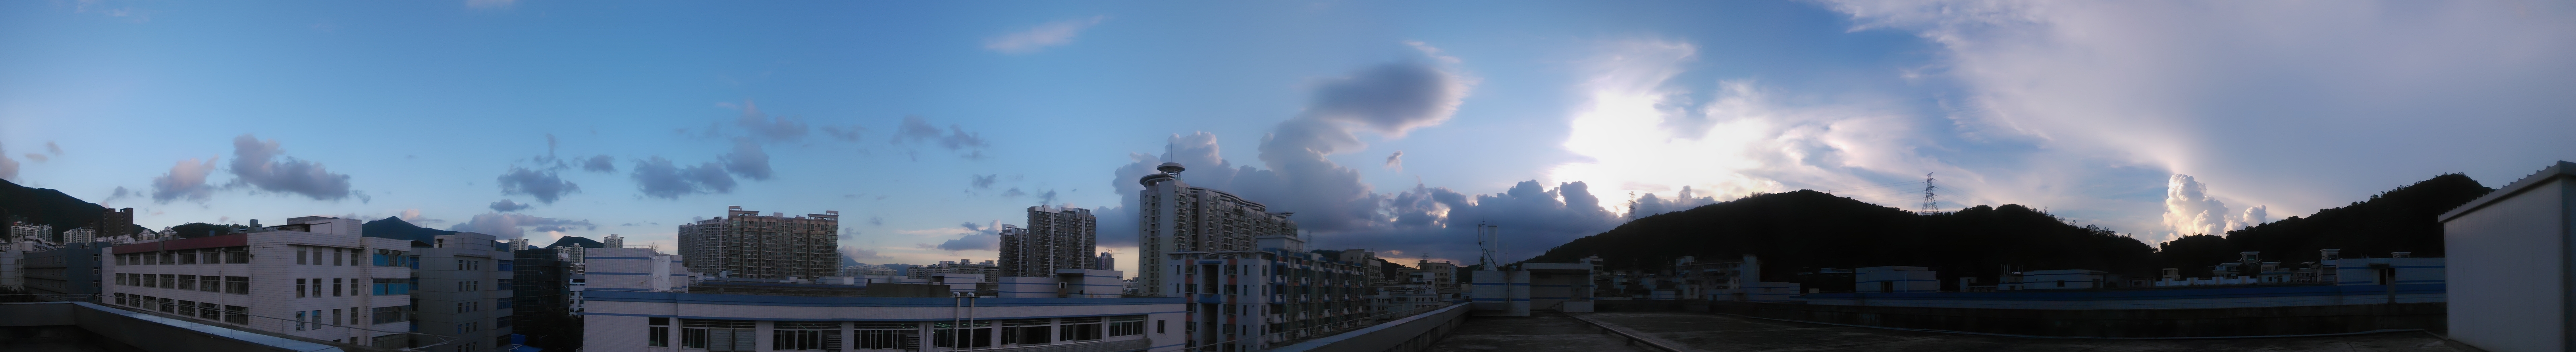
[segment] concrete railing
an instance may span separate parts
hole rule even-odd
[[[1613,334],[1621,336],[1628,346],[1635,346],[1641,344],[1659,350],[1671,352],[1696,352],[1677,343],[1652,337],[1645,333],[1614,325],[1601,323],[1576,314],[1566,314],[1569,316],[1598,328],[1605,334]]]
[[[85,302],[60,302],[56,303],[0,303],[0,329],[40,333],[70,339],[78,344],[112,350],[175,351],[342,351],[338,347],[277,336],[111,308]]]
[[[1406,352],[1421,351],[1462,324],[1469,309],[1467,304],[1453,304],[1448,307],[1356,330],[1269,350],[1273,352],[1342,351],[1373,352]]]

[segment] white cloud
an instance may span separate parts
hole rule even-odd
[[[1034,53],[1050,47],[1068,44],[1085,29],[1103,22],[1107,16],[1096,16],[1086,19],[1056,21],[1039,25],[1024,31],[1011,33],[987,39],[984,46],[986,49],[1008,54],[1023,54]]]
[[[2519,3],[2368,1],[2298,2],[2189,1],[2115,2],[2007,1],[1832,1],[1828,7],[1852,15],[1857,30],[1895,30],[1913,33],[1940,47],[1938,60],[1919,74],[1954,81],[1965,90],[1944,100],[1961,111],[1953,117],[1976,138],[2032,141],[2041,150],[2032,160],[2098,160],[2230,185],[2204,196],[2299,209],[2334,207],[2392,186],[2464,169],[2497,183],[2547,161],[2572,157],[2576,142],[2553,134],[2576,129],[2576,120],[2563,117],[2576,103],[2562,95],[2576,88],[2576,45],[2576,7]],[[2197,232],[2225,222],[2212,218],[2189,221]]]
[[[2207,186],[2189,175],[2175,174],[2170,179],[2164,204],[2166,209],[2163,219],[2167,232],[2160,238],[2146,242],[2157,243],[2188,235],[2223,235],[2228,231],[2262,223],[2268,220],[2267,208],[2262,206],[2250,207],[2239,213],[2231,213],[2224,202],[2208,194]]]

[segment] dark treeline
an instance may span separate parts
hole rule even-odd
[[[2151,279],[2163,268],[2182,268],[2187,276],[2208,276],[2208,266],[2235,259],[2238,251],[2262,251],[2266,260],[2293,263],[2316,260],[2316,249],[2341,248],[2347,256],[2384,256],[2391,251],[2410,251],[2421,257],[2441,256],[2441,230],[2435,216],[2492,190],[2463,175],[2447,174],[2374,196],[2369,200],[2235,231],[2223,236],[2189,236],[2154,247],[2106,228],[2071,224],[2050,214],[2020,205],[1976,206],[1952,212],[1921,214],[1810,190],[1759,195],[1678,212],[1650,216],[1552,248],[1530,262],[1572,262],[1587,256],[1600,255],[1609,269],[1666,270],[1678,256],[1697,256],[1702,262],[1734,261],[1747,253],[1762,258],[1766,280],[1787,280],[1791,274],[1822,268],[1847,268],[1890,265],[1923,266],[1940,272],[1943,279],[1967,276],[1993,278],[2008,264],[2023,270],[2080,269],[2103,270],[2135,278]]]
[[[65,194],[52,189],[26,187],[4,180],[0,180],[0,221],[18,221],[52,226],[52,236],[58,235],[63,231],[90,226],[100,220],[106,208]],[[141,227],[126,229],[128,233],[139,232]],[[0,236],[8,236],[4,232]]]

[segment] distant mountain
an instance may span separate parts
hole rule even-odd
[[[53,189],[25,187],[5,180],[0,180],[0,216],[0,221],[5,221],[10,217],[18,217],[29,223],[50,225],[57,234],[62,231],[89,226],[101,218],[107,208],[72,197]],[[134,229],[127,229],[131,234]]]
[[[2446,174],[2378,194],[2343,207],[2320,210],[2306,217],[2294,216],[2282,220],[2227,232],[2225,238],[2241,251],[2263,251],[2265,260],[2292,263],[2317,260],[2317,249],[2339,248],[2344,257],[2387,257],[2391,251],[2408,251],[2418,257],[2444,257],[2443,229],[2438,220],[2439,215],[2493,191],[2467,176],[2460,174]]]
[[[566,236],[559,239],[552,244],[542,246],[542,248],[550,248],[566,246],[578,246],[588,248],[605,248],[604,243],[578,236]]]
[[[400,239],[430,243],[434,242],[435,236],[452,234],[457,232],[419,227],[397,217],[389,217],[384,219],[365,222],[362,226],[361,232],[367,237],[374,237]]]
[[[1964,276],[1992,277],[2005,265],[2017,265],[2030,270],[2071,269],[2105,270],[2134,276],[2152,274],[2161,262],[2153,249],[2141,242],[2100,227],[2071,225],[2052,215],[2019,205],[1977,206],[1954,212],[1920,214],[1809,190],[1792,192],[1765,194],[1642,218],[1594,236],[1583,237],[1551,249],[1529,262],[1569,263],[1598,254],[1609,269],[1665,269],[1679,256],[1696,256],[1702,262],[1738,261],[1743,253],[1760,256],[1766,280],[1788,280],[1793,273],[1822,268],[1847,268],[1890,265],[1925,266],[1940,272],[1943,279]]]

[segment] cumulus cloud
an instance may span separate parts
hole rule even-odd
[[[235,178],[227,187],[249,186],[261,191],[293,193],[306,196],[316,200],[338,200],[352,195],[348,175],[330,173],[322,164],[284,156],[284,151],[276,140],[261,141],[249,133],[234,138],[235,158],[229,166]]]
[[[497,212],[510,212],[532,208],[532,205],[518,203],[509,199],[503,199],[489,204],[488,207]]]
[[[215,158],[209,158],[202,161],[191,159],[178,162],[166,173],[153,179],[152,197],[156,202],[165,204],[172,200],[182,199],[201,202],[210,198],[214,186],[207,184],[207,179],[217,167]]]
[[[1068,20],[1045,23],[1026,30],[989,38],[985,42],[985,49],[1008,54],[1021,54],[1034,53],[1050,47],[1068,44],[1082,31],[1105,20],[1106,16],[1095,16],[1087,19]]]
[[[581,166],[584,171],[607,173],[616,171],[612,157],[603,154],[581,159]]]
[[[646,196],[669,199],[675,199],[683,195],[702,193],[729,193],[737,184],[722,164],[710,162],[692,166],[681,167],[662,157],[653,157],[635,162],[631,177],[638,185],[638,189]]]
[[[2221,235],[2228,231],[2258,224],[2268,220],[2267,207],[2251,207],[2240,213],[2232,213],[2222,201],[2210,195],[2205,184],[2188,175],[2175,174],[2170,179],[2164,204],[2166,210],[2163,215],[2164,224],[2170,232],[2163,238],[2149,243],[2162,242],[2183,236],[2204,234]]]
[[[967,132],[957,125],[951,124],[945,132],[917,116],[906,116],[889,143],[897,145],[908,143],[928,143],[953,151],[967,151],[970,158],[981,156],[980,149],[989,145],[979,134]]]
[[[2034,141],[2043,151],[2032,160],[2101,160],[2134,165],[2155,176],[2189,174],[2231,185],[2208,196],[2301,209],[2335,206],[2384,189],[2386,185],[2464,169],[2483,178],[2517,178],[2539,161],[2563,159],[2576,142],[2554,134],[2576,129],[2576,120],[2564,117],[2576,104],[2557,93],[2576,90],[2576,43],[2564,34],[2576,32],[2576,7],[2388,1],[2285,2],[2175,1],[2147,2],[1960,1],[1853,1],[1827,1],[1828,8],[1850,15],[1857,31],[1888,30],[1915,35],[1937,47],[1919,75],[1962,90],[1941,99],[1958,110],[1951,118],[1977,139]],[[2199,232],[2223,222],[2210,219],[2189,222]],[[2169,227],[2149,217],[2139,227]],[[2298,158],[2260,151],[2294,151]]]
[[[800,139],[808,133],[809,126],[800,119],[770,116],[760,111],[756,104],[746,99],[742,107],[742,113],[736,120],[736,125],[742,128],[752,136],[765,140],[778,141],[784,141]]]
[[[769,157],[759,144],[748,138],[737,138],[731,153],[718,157],[727,171],[735,175],[754,180],[765,180],[772,177],[773,172],[770,166]]]
[[[1690,209],[1719,202],[1713,197],[1697,195],[1690,186],[1684,186],[1672,197],[1662,197],[1653,193],[1646,193],[1631,201],[1628,211],[1628,219],[1634,219],[1659,214]]]
[[[580,188],[577,184],[563,180],[553,171],[541,171],[518,167],[512,167],[510,171],[496,178],[504,195],[529,195],[544,203],[551,204],[564,195],[578,192]]]
[[[495,213],[478,214],[466,222],[452,226],[447,230],[488,234],[501,239],[522,239],[527,231],[548,232],[561,232],[576,229],[595,230],[598,226],[586,220],[576,220],[542,217],[517,213]]]

